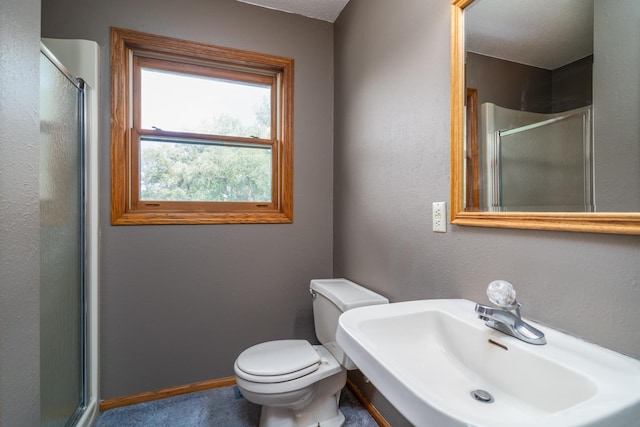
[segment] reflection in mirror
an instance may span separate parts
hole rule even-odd
[[[640,69],[640,1],[631,0],[454,0],[452,11],[452,221],[459,224],[527,228],[566,229],[589,231],[640,233],[640,86],[638,76]]]

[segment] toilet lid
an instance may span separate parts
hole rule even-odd
[[[250,376],[252,381],[263,382],[278,382],[291,380],[308,374],[317,370],[320,363],[320,356],[307,340],[280,340],[262,343],[249,348],[240,354],[236,361],[236,366],[242,371]]]

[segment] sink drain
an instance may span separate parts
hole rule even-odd
[[[490,393],[484,390],[478,389],[479,390],[474,390],[470,392],[471,396],[476,400],[483,403],[492,403],[494,400]]]

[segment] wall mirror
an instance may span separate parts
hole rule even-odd
[[[640,1],[630,0],[454,0],[452,4],[451,91],[451,222],[458,225],[634,234],[640,234],[640,71]]]

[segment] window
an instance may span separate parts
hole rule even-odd
[[[292,223],[293,205],[293,60],[284,58],[114,28],[111,32],[112,117],[111,122],[111,224]]]

